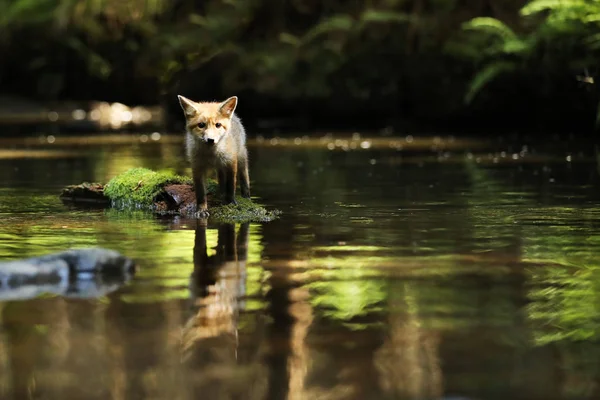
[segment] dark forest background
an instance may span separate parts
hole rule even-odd
[[[240,97],[239,111],[246,121],[268,120],[283,127],[348,129],[354,127],[379,129],[389,126],[411,126],[425,129],[567,131],[588,132],[595,131],[599,96],[595,79],[600,59],[600,0],[333,0],[0,0],[0,94],[43,102],[101,100],[144,105],[161,104],[173,115],[179,113],[176,94],[183,94],[196,100],[221,99],[234,94]]]

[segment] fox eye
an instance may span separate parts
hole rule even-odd
[[[198,128],[204,128],[206,127],[206,123],[202,122],[201,122],[197,124]]]
[[[215,126],[217,128],[219,128],[223,125],[220,123],[216,123]]]

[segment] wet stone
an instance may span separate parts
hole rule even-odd
[[[85,249],[75,249],[49,255],[0,263],[0,300],[21,300],[35,297],[44,293],[49,293],[71,297],[97,297],[114,291],[130,279],[135,271],[135,263],[130,259],[113,250],[98,248],[89,248]]]

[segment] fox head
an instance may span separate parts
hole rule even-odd
[[[231,119],[234,113],[238,100],[235,95],[222,102],[195,102],[178,94],[178,98],[185,115],[187,131],[203,142],[209,145],[216,145],[226,135],[231,125]]]

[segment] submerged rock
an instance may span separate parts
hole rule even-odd
[[[59,253],[44,256],[6,262],[0,262],[0,300],[15,300],[32,298],[44,293],[48,293],[70,297],[97,297],[112,292],[130,280],[135,270],[135,265],[132,260],[115,251],[101,248],[89,248],[85,249],[74,249]]]
[[[157,172],[142,168],[134,168],[111,179],[106,185],[85,183],[80,185],[69,186],[62,191],[61,198],[64,202],[73,203],[85,202],[89,203],[108,204],[117,209],[128,210],[145,209],[161,214],[178,214],[184,216],[194,216],[196,209],[195,191],[191,179],[181,176],[166,172]],[[207,181],[207,195],[209,206],[210,219],[219,222],[267,222],[277,218],[280,212],[276,210],[268,210],[251,200],[236,196],[237,205],[222,205],[218,195],[218,183],[212,179]]]

